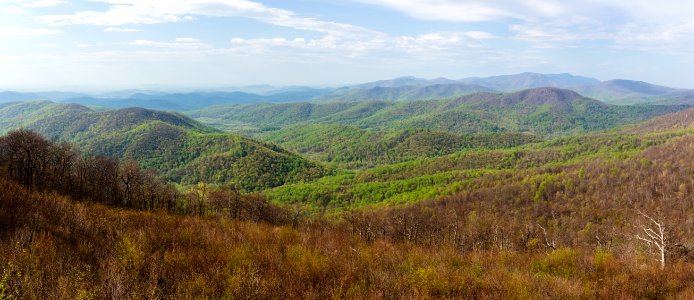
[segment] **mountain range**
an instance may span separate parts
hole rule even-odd
[[[588,98],[570,90],[555,88],[535,88],[511,93],[495,93],[485,92],[472,94],[447,100],[403,101],[399,102],[381,101],[311,103],[307,102],[274,104],[269,103],[237,105],[214,106],[191,112],[192,117],[225,130],[232,131],[269,131],[296,124],[336,124],[377,129],[399,128],[404,129],[425,129],[459,134],[466,133],[493,132],[529,132],[534,134],[554,136],[585,132],[611,128],[621,125],[639,122],[655,116],[684,109],[689,106],[683,105],[619,106],[606,104],[600,101]]]
[[[569,75],[522,74],[463,82],[444,79],[425,80],[409,77],[335,90],[316,91],[293,87],[281,93],[320,93],[305,101],[270,103],[261,98],[281,92],[265,86],[252,87],[257,93],[205,91],[175,94],[139,90],[119,91],[82,102],[94,107],[68,102],[30,101],[0,103],[0,135],[0,158],[0,299],[129,298],[218,299],[222,298],[313,299],[343,298],[434,299],[440,298],[525,299],[626,299],[692,298],[694,187],[694,110],[690,91],[625,80],[598,82]],[[174,112],[137,107],[118,107],[127,104],[159,106],[189,111]],[[661,253],[652,251],[660,233]],[[338,101],[320,100],[332,92]],[[7,97],[40,97],[6,93]],[[230,94],[241,96],[229,105]]]
[[[528,89],[544,87],[550,87],[574,90],[581,94],[607,103],[624,105],[646,103],[673,104],[694,104],[691,100],[694,95],[694,90],[670,88],[644,82],[619,79],[606,81],[564,73],[560,74],[543,74],[526,72],[518,74],[487,77],[474,77],[457,80],[438,78],[430,80],[412,77],[403,77],[390,80],[384,80],[337,89],[331,93],[320,96],[315,99],[323,102],[336,101],[363,101],[368,100],[405,101],[435,99],[444,99],[463,96],[479,92],[513,92]]]
[[[335,88],[288,87],[254,86],[238,88],[227,91],[216,90],[173,93],[169,92],[145,90],[127,90],[96,94],[91,94],[64,92],[48,92],[26,93],[8,91],[0,93],[0,103],[5,102],[36,100],[47,100],[56,102],[75,103],[93,107],[122,108],[136,106],[153,109],[180,111],[191,111],[214,105],[291,102],[348,102],[371,101],[390,101],[394,102],[456,98],[480,92],[500,92],[505,93],[540,87],[550,87],[574,90],[582,95],[608,103],[625,105],[646,103],[669,104],[694,104],[694,90],[672,88],[639,81],[617,79],[606,81],[564,73],[560,74],[525,73],[487,77],[473,77],[456,80],[444,78],[427,79],[412,77],[403,77]]]

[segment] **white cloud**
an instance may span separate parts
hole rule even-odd
[[[445,32],[443,33],[432,33],[416,36],[402,36],[397,39],[397,43],[399,47],[410,52],[420,52],[443,51],[450,49],[455,49],[462,46],[463,47],[475,48],[483,46],[474,36],[481,37],[484,39],[490,38],[492,34],[488,34],[480,32],[463,33],[451,32]]]
[[[143,30],[139,29],[130,28],[114,27],[109,27],[103,30],[106,32],[140,32]]]
[[[10,1],[6,1],[11,5],[13,5],[18,7],[33,8],[38,8],[51,7],[66,3],[65,1],[59,0],[8,0]]]
[[[510,26],[510,30],[515,33],[515,38],[524,41],[531,43],[536,48],[557,48],[572,47],[577,43],[583,39],[587,39],[588,37],[579,34],[561,26],[556,27],[552,26],[542,26],[533,24],[527,25],[514,24]]]
[[[102,11],[79,11],[72,14],[60,15],[48,15],[37,17],[37,21],[54,26],[80,24],[115,27],[119,26],[179,22],[190,21],[200,16],[207,17],[246,17],[274,25],[335,35],[353,35],[358,34],[367,35],[376,34],[377,32],[353,25],[319,20],[297,16],[294,12],[282,9],[269,7],[257,2],[244,0],[99,0],[93,0],[109,4],[108,10]]]
[[[15,27],[0,27],[0,37],[26,37],[31,36],[52,35],[61,33],[61,31],[52,29],[37,28]]]
[[[694,1],[665,1],[655,2],[651,0],[588,0],[576,1],[554,0],[354,0],[361,2],[385,7],[402,12],[415,18],[427,20],[438,20],[454,22],[467,22],[496,21],[509,18],[520,20],[570,20],[578,18],[585,18],[607,22],[613,22],[621,19],[640,20],[648,22],[678,19],[682,20],[690,18],[694,11]]]
[[[136,40],[125,44],[127,45],[132,46],[163,48],[178,50],[196,50],[209,49],[213,48],[210,45],[203,43],[199,40],[194,38],[185,37],[181,38],[177,38],[172,42],[165,42],[146,40]]]
[[[233,47],[238,49],[244,47],[253,49],[256,51],[263,51],[280,48],[294,48],[308,50],[337,50],[340,52],[351,52],[356,50],[352,45],[354,41],[341,40],[333,36],[328,35],[318,39],[292,38],[284,38],[280,37],[270,38],[257,38],[251,39],[233,38],[231,41]]]
[[[480,40],[484,40],[497,38],[495,35],[488,32],[480,31],[469,31],[464,33],[466,34],[466,35],[474,39]]]
[[[255,51],[262,51],[279,48],[294,48],[317,51],[326,50],[333,54],[354,57],[372,51],[399,53],[415,53],[428,52],[428,55],[435,55],[439,52],[453,51],[461,48],[478,48],[483,45],[481,40],[494,38],[493,34],[477,31],[472,32],[437,32],[414,36],[391,36],[379,35],[365,38],[353,39],[327,35],[316,39],[296,38],[290,39],[278,37],[274,38],[267,38],[245,39],[237,37],[230,40],[233,47],[246,47],[251,48]]]
[[[11,15],[27,15],[32,13],[31,10],[33,9],[37,9],[56,6],[65,3],[65,1],[59,0],[0,0],[0,13],[3,13]]]
[[[641,50],[656,49],[663,49],[663,43],[672,48],[684,49],[694,44],[691,16],[694,15],[694,1],[613,0],[588,0],[576,1],[552,0],[360,0],[355,1],[386,7],[403,13],[417,19],[467,23],[482,22],[504,22],[517,40],[529,42],[536,48],[573,47],[592,40],[608,41],[619,47]]]
[[[130,31],[122,26],[191,21],[201,17],[244,17],[279,26],[322,33],[322,37],[309,39],[303,38],[273,38],[235,39],[231,42],[235,48],[246,47],[258,50],[283,47],[317,51],[329,49],[347,56],[359,55],[372,50],[380,50],[414,52],[429,50],[434,51],[442,51],[463,45],[467,47],[480,47],[480,41],[495,37],[490,32],[474,31],[458,33],[432,33],[428,35],[395,37],[388,34],[354,25],[302,17],[291,11],[267,6],[257,2],[246,0],[93,0],[110,5],[103,11],[80,11],[65,15],[50,15],[38,17],[39,21],[52,26],[79,24],[102,26],[110,26],[104,31],[117,32]],[[166,42],[139,40],[129,44],[135,46],[145,46],[176,49],[197,49],[205,47],[196,43]]]
[[[632,23],[621,26],[614,36],[615,44],[615,48],[633,49],[668,54],[677,54],[689,57],[694,46],[694,21],[684,22],[654,26],[646,26]]]
[[[356,0],[365,3],[383,6],[405,13],[415,18],[427,20],[437,20],[455,22],[479,22],[513,18],[518,19],[533,19],[542,16],[548,16],[562,13],[565,9],[561,1],[535,0],[516,1],[514,0]]]

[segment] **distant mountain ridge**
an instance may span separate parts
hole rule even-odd
[[[363,89],[368,89],[378,87],[393,87],[416,86],[423,86],[439,84],[450,84],[457,83],[457,81],[445,78],[426,79],[409,76],[404,77],[400,77],[388,80],[381,80],[373,82],[365,83],[352,86],[352,88]]]
[[[249,93],[237,91],[231,92],[200,92],[164,94],[149,94],[137,93],[132,95],[127,98],[103,98],[85,97],[68,99],[64,101],[86,105],[99,106],[113,108],[121,108],[125,107],[136,106],[153,109],[165,110],[186,111],[214,105],[227,104],[236,104],[260,102],[282,102],[305,101],[326,93],[326,90],[316,89],[302,89],[300,90],[289,90],[280,92],[275,94],[263,95]]]
[[[618,79],[602,82],[595,85],[578,87],[574,90],[584,95],[612,103],[621,104],[654,103],[677,103],[688,97],[694,96],[694,90],[685,90],[656,85],[641,81],[625,80]]]
[[[683,109],[688,106],[611,106],[597,100],[587,98],[570,90],[554,88],[537,88],[511,93],[498,93],[482,92],[446,100],[410,101],[376,101],[230,105],[212,107],[192,112],[191,116],[211,124],[234,124],[225,128],[254,128],[258,130],[271,130],[297,124],[335,124],[357,126],[363,128],[390,129],[426,129],[453,133],[502,132],[529,132],[541,135],[561,135],[612,128],[620,125],[639,122],[651,117]]]
[[[483,77],[472,77],[455,80],[444,78],[427,79],[414,77],[401,77],[335,88],[287,87],[280,88],[264,85],[245,87],[232,90],[205,90],[189,92],[166,92],[146,90],[124,90],[95,95],[77,93],[53,92],[24,93],[7,91],[0,93],[0,103],[5,102],[36,100],[48,100],[58,102],[76,103],[94,107],[122,108],[135,106],[159,110],[190,111],[216,105],[291,102],[322,102],[401,101],[436,100],[451,99],[481,92],[514,92],[529,89],[546,87],[568,89],[575,91],[584,96],[596,99],[607,103],[623,105],[649,103],[694,105],[694,90],[672,88],[639,81],[619,79],[603,81],[593,78],[564,73],[558,74],[546,74],[526,72],[517,74]]]
[[[479,85],[456,83],[457,82],[446,83],[425,84],[421,82],[418,84],[399,86],[395,85],[395,83],[384,86],[376,86],[366,85],[366,88],[344,88],[319,97],[313,100],[321,102],[337,101],[348,102],[371,101],[377,100],[386,101],[410,101],[440,99],[452,98],[480,92],[493,92],[494,90]]]
[[[322,102],[337,101],[371,101],[375,100],[386,101],[410,101],[454,98],[481,92],[508,92],[541,87],[549,87],[566,88],[601,83],[596,79],[566,74],[553,74],[521,73],[521,74],[498,76],[482,78],[476,77],[455,80],[444,78],[426,79],[414,77],[401,77],[389,80],[383,80],[351,86],[341,88],[314,99]]]
[[[544,74],[527,72],[518,74],[487,77],[484,78],[476,77],[467,78],[459,80],[459,82],[470,84],[474,84],[500,91],[513,91],[543,87],[570,88],[575,87],[599,84],[600,80],[592,78],[572,75],[567,73],[557,74]]]
[[[0,103],[23,101],[34,101],[43,100],[56,102],[73,103],[89,106],[112,108],[141,107],[150,109],[180,111],[194,110],[213,105],[228,104],[238,104],[264,102],[282,102],[307,101],[333,90],[306,88],[294,88],[292,89],[282,89],[264,95],[235,91],[230,92],[218,91],[204,91],[184,93],[170,93],[151,91],[129,90],[104,94],[106,97],[75,93],[50,92],[28,93],[13,92],[9,91],[0,92]]]
[[[0,94],[0,103],[12,102],[25,101],[46,100],[50,100],[58,102],[73,98],[84,97],[88,95],[80,93],[62,92],[53,92],[49,91],[45,92],[35,92],[27,93],[23,92],[7,91],[2,91]]]
[[[315,99],[322,102],[339,101],[367,101],[371,100],[390,101],[407,101],[437,99],[445,99],[464,96],[479,92],[511,92],[544,87],[570,89],[579,93],[584,96],[600,100],[607,103],[628,105],[629,104],[649,103],[668,104],[694,104],[694,90],[687,90],[671,88],[638,81],[616,79],[603,82],[597,79],[565,73],[557,74],[545,74],[527,72],[517,74],[485,77],[473,77],[456,80],[443,78],[427,79],[412,77],[401,77],[389,80],[383,80],[340,88],[330,93],[321,96]]]

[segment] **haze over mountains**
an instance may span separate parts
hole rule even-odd
[[[25,93],[8,91],[0,93],[0,102],[35,100],[45,100],[111,108],[140,107],[163,110],[190,111],[214,105],[259,103],[272,102],[345,102],[372,101],[410,101],[454,98],[481,92],[500,92],[505,93],[540,87],[553,87],[573,90],[584,96],[596,99],[607,103],[624,105],[648,103],[667,104],[692,104],[694,100],[694,90],[680,89],[660,86],[644,82],[620,79],[605,81],[565,73],[557,74],[519,73],[521,74],[486,77],[474,77],[457,80],[443,78],[427,79],[412,77],[404,77],[336,88],[323,88],[301,87],[278,88],[269,86],[253,86],[227,91],[199,91],[170,93],[162,91],[134,90],[118,91],[100,94],[89,94],[66,92],[47,92]]]

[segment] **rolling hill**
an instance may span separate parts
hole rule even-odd
[[[435,155],[423,155],[408,159],[387,161],[382,159],[379,164],[367,169],[344,171],[309,182],[290,184],[264,191],[265,195],[276,202],[291,203],[302,203],[311,207],[330,207],[335,209],[374,208],[405,204],[449,195],[479,189],[478,182],[489,180],[489,188],[493,190],[499,183],[508,180],[518,180],[519,184],[529,184],[522,190],[530,190],[536,199],[556,196],[542,191],[543,181],[555,182],[552,174],[562,173],[564,169],[571,169],[579,176],[581,167],[627,162],[637,164],[629,168],[653,167],[650,159],[641,158],[663,155],[658,149],[667,149],[667,160],[676,159],[677,152],[691,147],[694,108],[654,118],[642,123],[606,131],[561,137],[542,141],[523,139],[516,139],[514,143],[502,144],[494,143],[512,137],[490,133],[483,135],[464,135],[457,138],[473,142],[467,144],[475,147],[465,148],[465,143],[448,134],[432,133],[424,135],[434,140],[419,137],[416,130],[409,135],[401,133],[404,137],[393,147],[403,147],[413,151],[420,149],[425,153],[434,149],[444,149]],[[347,145],[351,135],[373,137],[374,133],[342,128],[332,125],[303,125],[264,134],[269,138],[320,159],[337,152]],[[383,136],[370,139],[352,138],[354,145],[377,145],[389,140]],[[333,130],[332,136],[323,144],[314,141],[319,137],[310,132],[329,132]],[[364,154],[358,146],[344,152],[343,159]],[[479,137],[489,145],[475,143],[475,137]],[[445,147],[445,141],[451,141],[455,147]],[[519,175],[538,171],[537,175]],[[324,128],[319,131],[310,127]],[[515,201],[511,195],[508,201]]]
[[[273,190],[276,195],[286,191],[285,199],[334,205],[339,201],[355,204],[373,204],[365,208],[340,211],[339,219],[317,213],[304,217],[287,209],[273,213],[265,206],[249,206],[247,210],[264,217],[260,220],[236,218],[225,210],[209,210],[184,216],[160,211],[118,208],[89,200],[79,203],[68,195],[49,191],[34,191],[0,175],[0,252],[3,258],[2,295],[11,298],[147,298],[154,294],[163,298],[295,298],[299,299],[354,298],[477,298],[490,299],[529,298],[551,299],[592,298],[690,298],[694,290],[691,278],[692,257],[691,226],[691,176],[693,152],[680,150],[693,144],[692,134],[676,136],[662,131],[657,135],[591,135],[548,142],[534,148],[451,156],[448,162],[459,162],[454,166],[427,161],[381,169],[376,173],[331,178],[314,186],[291,185],[289,191]],[[668,218],[668,241],[671,245],[664,268],[659,266],[647,244],[632,237],[650,217],[639,216],[639,211],[658,211]],[[555,154],[578,147],[584,152],[579,160],[567,160]],[[487,167],[417,177],[418,172],[436,172],[440,165],[455,169]],[[399,207],[378,207],[372,203],[402,203],[414,199],[421,202]],[[493,165],[499,156],[508,158],[496,170]],[[344,188],[329,185],[340,180],[347,183]]]
[[[503,149],[469,149],[442,156],[382,166],[359,172],[345,172],[308,182],[293,183],[263,191],[276,202],[295,204],[278,208],[256,195],[238,195],[228,191],[210,191],[208,206],[191,193],[181,199],[162,197],[177,204],[188,200],[193,209],[162,205],[125,208],[86,197],[84,203],[49,188],[32,189],[0,173],[0,250],[3,260],[0,295],[12,298],[146,298],[154,294],[163,298],[358,298],[484,298],[489,299],[528,298],[554,299],[689,298],[694,292],[691,272],[694,247],[691,240],[694,190],[691,181],[694,158],[694,132],[688,127],[694,113],[689,109],[623,129],[560,138]],[[654,223],[666,225],[670,247],[661,268],[648,244],[632,237]],[[138,109],[114,111],[129,120],[148,119],[192,131],[206,130],[183,116]],[[522,105],[572,102],[573,93],[563,92],[539,103],[531,96],[502,98],[491,101],[460,101],[485,106],[498,102]],[[354,128],[312,125],[334,134],[330,143],[349,137]],[[430,142],[416,132],[377,136],[375,141],[417,137],[425,150]],[[97,113],[76,105],[71,110],[91,114]],[[304,206],[320,208],[313,213],[295,209]],[[481,140],[493,142],[499,136],[493,135]],[[528,94],[543,95],[548,91],[535,91]],[[404,148],[419,149],[414,143]],[[198,132],[200,136],[217,134]],[[3,158],[0,167],[7,169]]]
[[[505,133],[455,134],[425,130],[385,130],[363,129],[346,125],[317,124],[289,126],[277,131],[270,131],[260,135],[261,138],[321,161],[330,163],[334,163],[343,168],[369,168],[385,164],[392,164],[427,157],[441,156],[469,149],[493,149],[508,148],[541,141],[538,137],[529,134],[517,133]]]
[[[192,112],[191,116],[206,123],[228,130],[265,131],[296,124],[332,124],[356,126],[362,128],[387,129],[426,129],[454,133],[503,132],[528,132],[540,135],[555,136],[606,129],[626,124],[636,123],[652,117],[680,110],[688,107],[683,105],[615,106],[582,96],[572,91],[554,88],[537,88],[511,93],[477,93],[448,100],[438,100],[403,102],[375,101],[319,103],[258,104],[210,107]]]
[[[168,179],[189,184],[202,180],[239,187],[250,195],[203,185],[183,191],[150,176],[137,185],[135,198],[123,176],[132,170],[116,166],[115,180],[103,183],[83,174],[83,170],[103,170],[98,163],[46,141],[39,143],[26,133],[0,139],[0,298],[167,298],[372,299],[466,298],[619,299],[692,298],[693,231],[694,161],[694,110],[678,106],[613,106],[562,88],[537,88],[508,93],[479,93],[447,100],[403,102],[309,103],[238,105],[205,109],[209,117],[257,128],[256,135],[317,159],[360,170],[326,169],[275,145],[213,129],[182,114],[138,108],[98,111],[76,104],[68,105],[44,101],[0,104],[0,130],[21,127],[33,129],[57,141],[69,141],[87,153],[137,159],[144,167],[159,170]],[[633,236],[666,227],[668,248],[659,262],[651,244]],[[46,169],[36,182],[21,169],[26,160]],[[20,136],[44,151],[39,157],[22,154]],[[77,166],[58,172],[66,155],[77,157]],[[120,198],[94,196],[95,189]],[[658,115],[640,124],[617,127]],[[94,187],[80,187],[85,181]]]
[[[42,101],[0,105],[1,132],[16,128],[28,128],[54,140],[71,142],[81,149],[92,154],[135,159],[145,168],[158,170],[167,180],[190,185],[199,181],[222,184],[231,184],[244,191],[252,191],[317,177],[325,173],[322,167],[274,145],[262,142],[238,135],[223,133],[180,114],[134,108],[98,112],[79,105],[70,105]]]
[[[657,117],[654,118],[640,124],[628,127],[624,130],[628,132],[637,133],[649,133],[667,131],[679,131],[694,128],[694,109],[687,109],[678,112]]]

